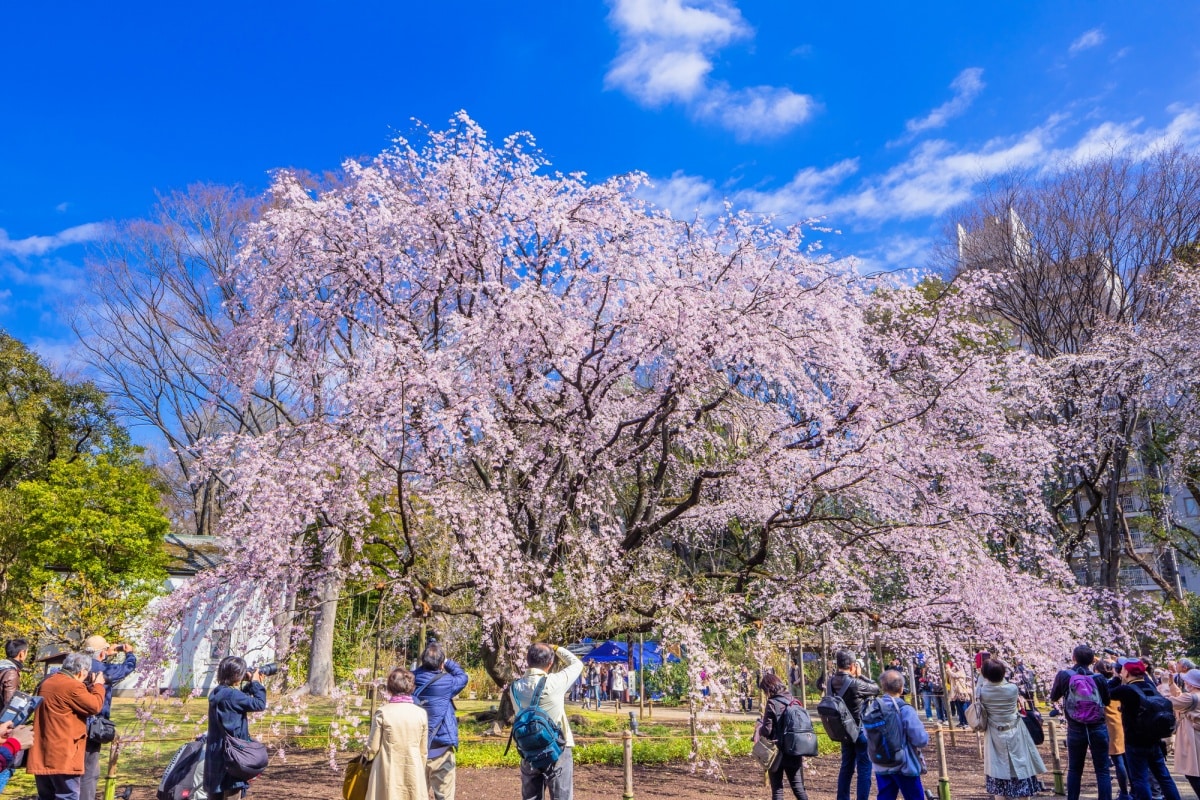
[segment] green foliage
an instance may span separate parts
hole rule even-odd
[[[159,506],[160,491],[114,416],[103,393],[88,382],[73,383],[58,378],[20,342],[0,332],[0,612],[10,633],[20,633],[41,643],[64,642],[93,633],[120,636],[122,626],[159,591],[165,576],[166,557],[161,545],[170,525]]]

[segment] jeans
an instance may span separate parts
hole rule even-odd
[[[1130,793],[1128,773],[1124,754],[1119,754],[1110,756],[1116,776],[1119,788],[1119,793],[1118,800],[1130,800]]]
[[[850,789],[851,777],[857,772],[856,800],[868,800],[871,786],[872,765],[868,753],[865,733],[860,730],[857,741],[851,744],[841,742],[841,764],[837,781],[837,800],[850,800]]]
[[[780,769],[768,773],[772,800],[785,800],[785,777],[795,799],[800,800],[808,800],[803,780],[802,757],[784,754],[781,759]]]
[[[952,714],[956,715],[960,727],[967,727],[966,715],[966,711],[970,704],[970,701],[959,701],[951,701],[951,708]]]
[[[35,781],[38,800],[79,800],[80,775],[36,775]]]
[[[545,770],[538,771],[522,759],[520,767],[522,790],[522,800],[542,800],[547,792],[550,800],[572,800],[573,792],[573,756],[571,747],[566,747],[557,761]]]
[[[1068,723],[1066,740],[1068,753],[1067,789],[1067,800],[1079,800],[1082,776],[1086,756],[1090,748],[1096,778],[1098,800],[1112,800],[1112,781],[1108,751],[1109,739],[1105,724],[1086,726]]]
[[[1162,749],[1156,745],[1147,747],[1133,746],[1127,743],[1125,756],[1134,800],[1151,800],[1151,774],[1162,789],[1164,800],[1181,800],[1178,790],[1168,770]]]
[[[898,774],[875,774],[878,793],[878,800],[896,800],[898,794],[902,794],[904,800],[924,800],[924,788],[919,776],[906,776]]]
[[[4,770],[0,770],[0,794],[3,794],[4,789],[12,778],[14,771],[12,767],[10,767]]]
[[[943,722],[946,721],[946,715],[942,697],[931,694],[923,694],[926,719],[932,719],[932,710],[936,709],[938,719]]]

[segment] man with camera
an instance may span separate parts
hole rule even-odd
[[[32,745],[28,759],[28,769],[35,777],[38,800],[79,800],[81,780],[84,770],[87,718],[100,713],[105,705],[105,675],[103,671],[90,672],[93,662],[91,654],[75,652],[67,656],[60,671],[49,676],[42,682],[39,693],[44,700],[38,710]]]
[[[113,686],[130,675],[136,669],[137,659],[130,645],[122,643],[110,645],[102,635],[93,635],[84,641],[84,652],[92,654],[91,673],[103,675],[104,697],[103,706],[98,716],[106,721],[110,719],[111,697]],[[116,732],[108,724],[93,725],[87,740],[84,771],[80,784],[80,797],[86,800],[94,800],[98,788],[102,745],[110,741],[109,732]],[[117,663],[108,663],[108,659],[119,653],[124,653],[124,660]]]

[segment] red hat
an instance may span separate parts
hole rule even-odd
[[[1147,670],[1145,663],[1139,660],[1132,660],[1123,665],[1122,669],[1132,676],[1143,676],[1146,674]]]

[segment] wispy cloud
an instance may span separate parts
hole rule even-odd
[[[1069,54],[1073,56],[1085,50],[1099,46],[1107,39],[1102,30],[1098,28],[1094,28],[1087,31],[1073,41],[1069,48]]]
[[[87,223],[62,230],[58,233],[45,236],[32,236],[20,239],[11,239],[5,229],[0,229],[0,255],[6,254],[21,257],[40,256],[67,246],[95,241],[102,237],[107,229],[103,223]]]
[[[1019,135],[993,138],[976,147],[963,147],[944,140],[931,140],[914,147],[903,160],[882,172],[859,177],[860,162],[851,158],[823,168],[809,166],[798,171],[786,184],[772,189],[752,188],[724,191],[711,181],[681,173],[657,182],[646,191],[647,198],[681,218],[710,213],[727,200],[737,207],[778,216],[788,222],[822,216],[839,225],[854,220],[868,224],[936,217],[973,198],[981,182],[1014,169],[1045,170],[1057,165],[1114,153],[1140,158],[1171,144],[1200,145],[1200,107],[1171,106],[1171,120],[1162,128],[1146,127],[1142,118],[1126,122],[1106,122],[1090,127],[1073,140],[1066,142],[1067,118],[1058,115]]]
[[[986,85],[982,80],[983,68],[973,67],[964,70],[951,82],[950,87],[954,93],[952,98],[929,112],[925,117],[908,120],[906,124],[906,135],[892,144],[899,144],[909,141],[926,131],[942,128],[952,119],[961,115],[967,110]]]
[[[60,203],[55,206],[55,210],[59,213],[64,213],[69,209],[70,203],[65,201]]]
[[[754,32],[731,0],[611,0],[610,20],[620,39],[620,49],[606,76],[606,85],[625,92],[645,106],[658,107],[675,102],[684,105],[696,119],[717,124],[733,132],[739,139],[770,138],[787,132],[806,121],[817,107],[812,98],[783,87],[764,85],[738,88],[710,79],[715,53],[735,41],[752,38]]]

